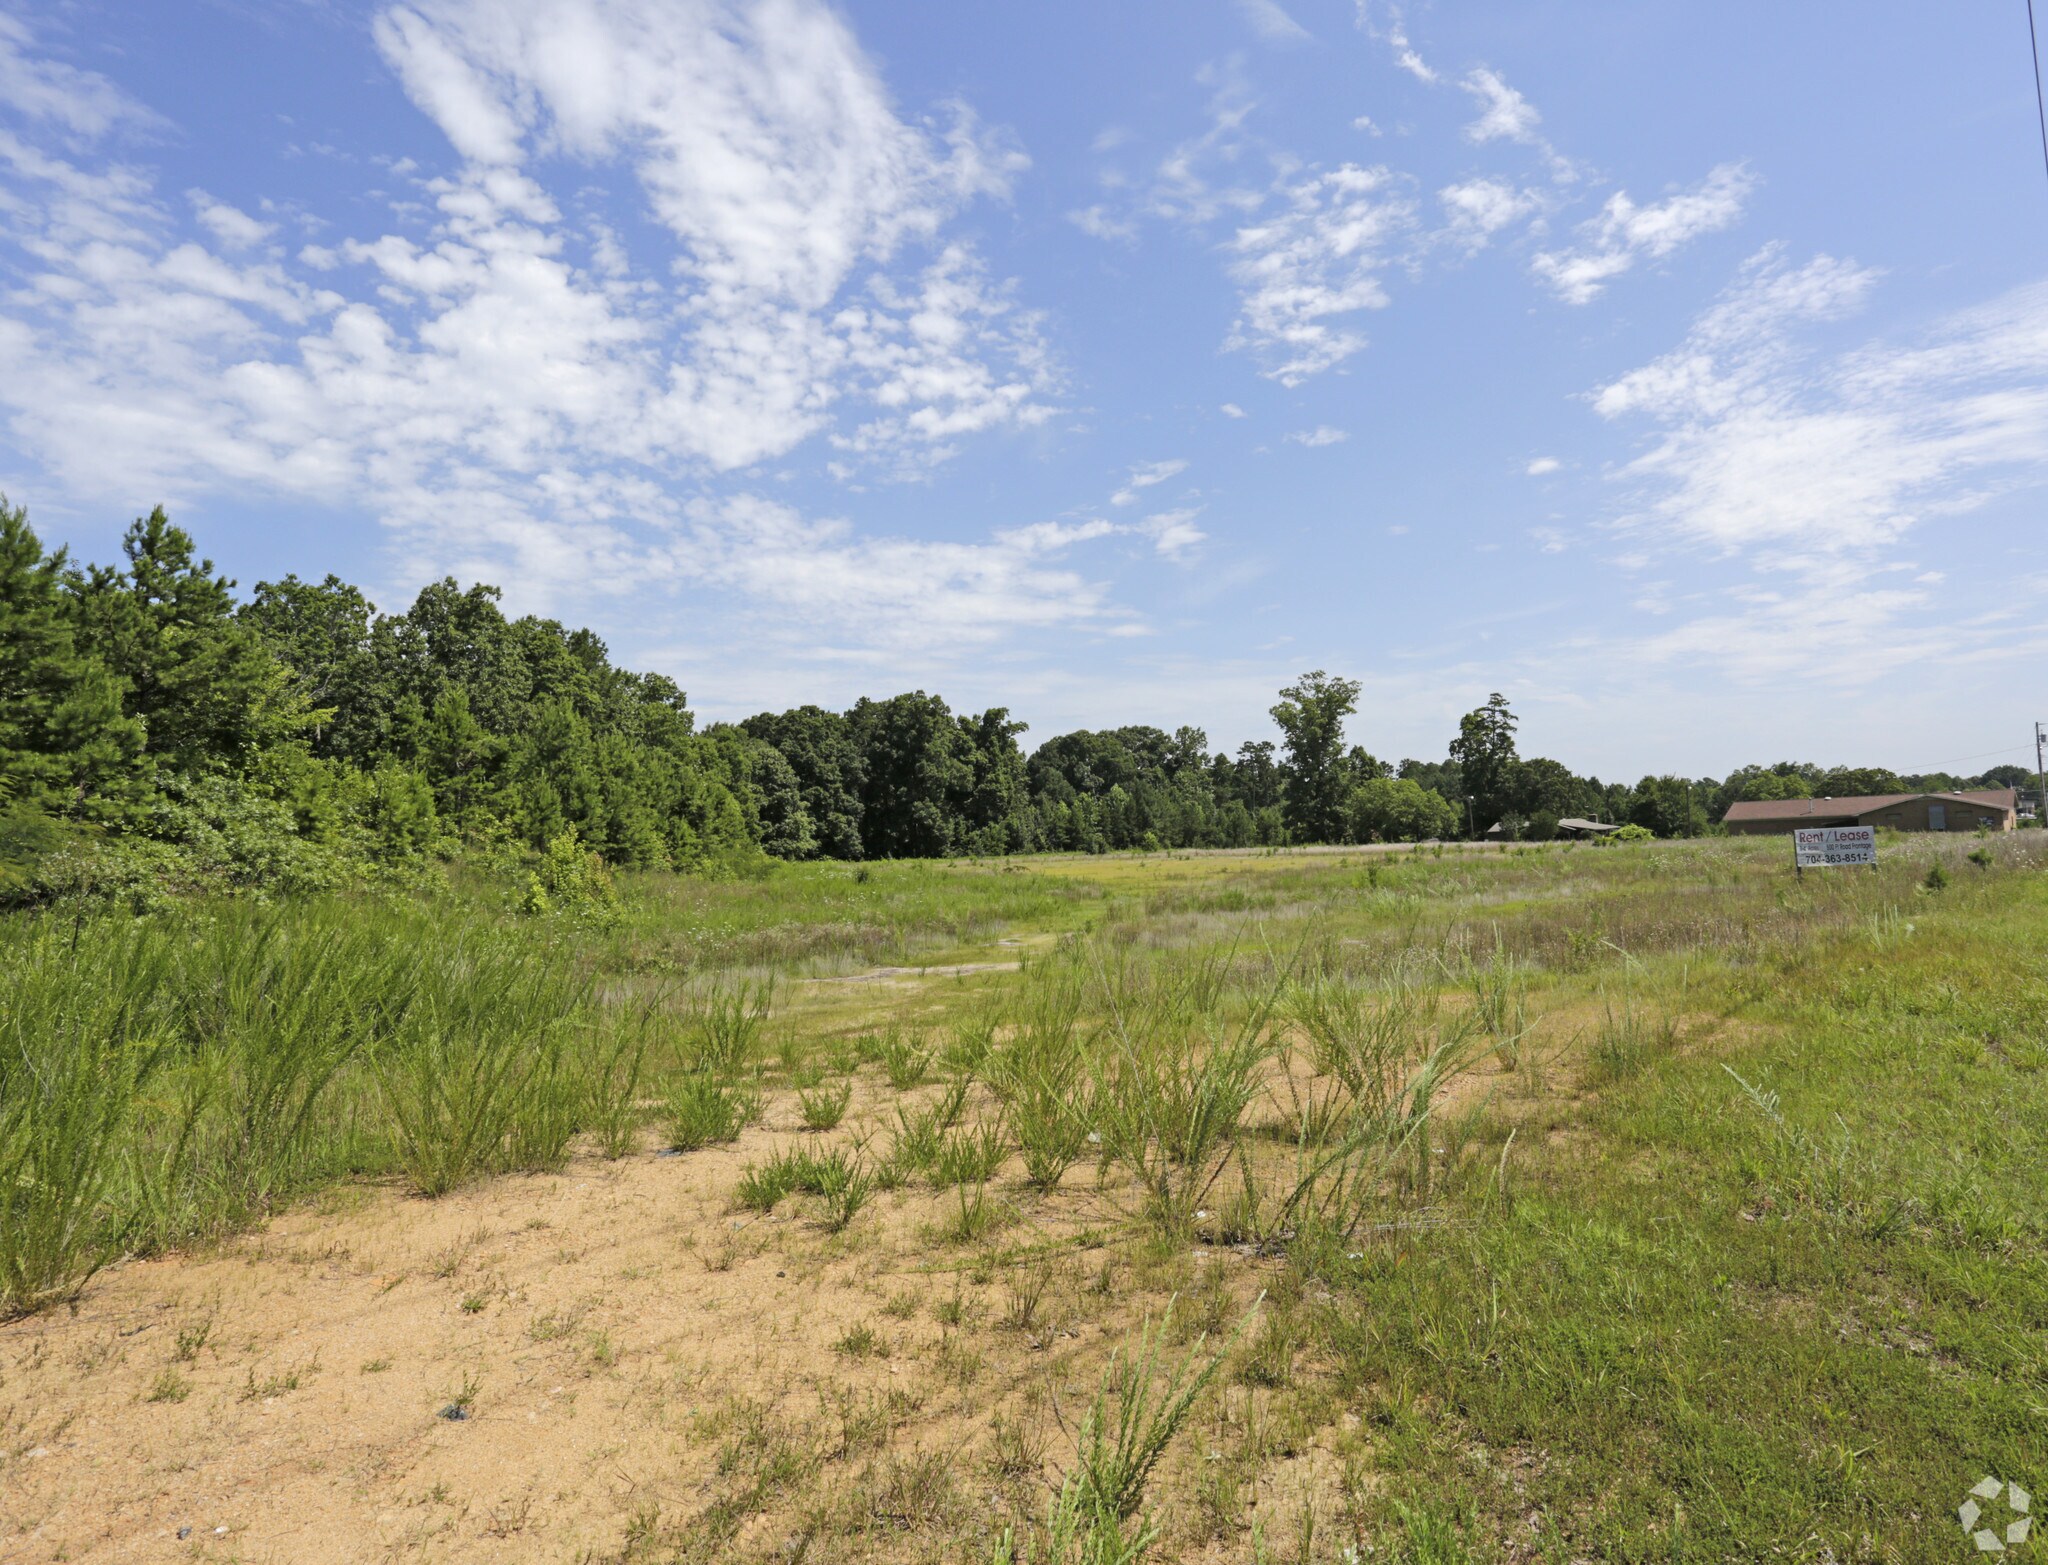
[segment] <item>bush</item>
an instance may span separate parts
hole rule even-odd
[[[562,915],[596,927],[610,927],[620,916],[612,876],[602,856],[582,846],[573,826],[551,839],[538,865],[530,874],[519,908],[529,916]]]

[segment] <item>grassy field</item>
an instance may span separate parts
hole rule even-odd
[[[22,917],[0,926],[0,1434],[0,1559],[591,1560],[1923,1561],[1977,1556],[1955,1512],[1982,1477],[2048,1483],[2048,842],[1892,839],[1879,872],[1791,873],[1782,841],[793,866],[741,880],[624,879],[614,907],[522,918],[514,889],[462,878],[436,898],[195,905],[139,922]]]

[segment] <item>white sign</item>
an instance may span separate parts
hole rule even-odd
[[[1796,868],[1854,865],[1876,865],[1876,827],[1868,825],[1853,825],[1796,829],[1794,835]]]

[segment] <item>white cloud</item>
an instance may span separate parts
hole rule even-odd
[[[1270,43],[1294,43],[1308,40],[1312,36],[1275,0],[1236,0],[1240,13],[1259,36]]]
[[[1405,28],[1403,15],[1399,6],[1391,3],[1376,7],[1367,0],[1357,0],[1358,25],[1372,35],[1384,38],[1400,68],[1424,83],[1433,84],[1439,80],[1438,73],[1427,64],[1413,47]],[[1375,21],[1375,12],[1384,17],[1383,21]]]
[[[1066,549],[1114,531],[1109,523],[1042,524],[998,534],[986,543],[954,543],[859,535],[843,519],[809,520],[792,508],[750,493],[690,504],[680,537],[669,556],[677,580],[738,592],[761,613],[858,645],[919,652],[985,646],[1017,631],[1111,624],[1128,619],[1110,606],[1104,586],[1054,562]]]
[[[1181,560],[1208,536],[1193,524],[1193,520],[1199,513],[1198,509],[1183,508],[1147,516],[1139,525],[1139,531],[1151,539],[1157,554],[1172,560]]]
[[[1144,205],[1149,215],[1187,224],[1207,223],[1224,214],[1252,212],[1265,203],[1269,191],[1261,184],[1219,181],[1220,176],[1235,174],[1248,153],[1245,125],[1256,103],[1237,69],[1228,66],[1218,71],[1204,72],[1202,79],[1213,88],[1207,108],[1209,125],[1201,134],[1177,144],[1158,167]]]
[[[1537,132],[1540,116],[1534,107],[1496,71],[1480,66],[1467,73],[1460,85],[1481,104],[1481,115],[1465,127],[1465,138],[1476,143],[1505,139],[1532,145],[1540,142]]]
[[[1235,403],[1226,402],[1221,405],[1219,410],[1227,417],[1235,420],[1247,417],[1245,410]]]
[[[1059,378],[1034,315],[947,226],[975,198],[1001,198],[1021,158],[960,108],[940,127],[906,122],[836,10],[814,0],[423,0],[379,13],[373,32],[386,59],[463,159],[451,173],[411,178],[390,229],[257,260],[268,226],[202,192],[193,192],[196,243],[144,174],[0,134],[1,252],[22,283],[0,299],[0,415],[52,484],[93,499],[271,492],[374,511],[392,525],[416,572],[462,566],[502,577],[508,561],[550,583],[637,586],[685,487],[827,437],[847,467],[912,475],[978,432],[1043,423]],[[24,100],[52,136],[138,121],[112,91],[23,56],[23,29],[0,18],[0,80],[43,85]],[[568,189],[616,172],[655,225],[629,258],[610,226],[567,218],[539,177],[566,158],[579,166]]]
[[[1932,583],[1916,578],[1912,588],[1876,585],[1879,577],[1914,568],[1883,557],[1927,517],[1965,513],[2014,487],[2048,480],[2048,284],[2026,287],[1939,322],[1914,343],[1877,342],[1828,356],[1802,345],[1803,330],[1855,312],[1877,282],[1870,270],[1825,256],[1793,268],[1774,247],[1757,256],[1672,353],[1598,390],[1593,405],[1607,418],[1647,421],[1655,431],[1649,447],[1623,471],[1637,502],[1624,523],[1635,535],[1737,556],[1759,575],[1729,590],[1727,607],[1645,642],[1644,654],[1660,660],[1715,659],[1740,678],[1769,678],[1802,667],[1827,670],[1828,679],[1864,680],[1937,652],[1988,643],[1992,630],[1927,623]]]
[[[1128,214],[1119,213],[1104,204],[1098,203],[1085,208],[1070,210],[1065,219],[1092,237],[1109,242],[1129,243],[1135,240],[1138,226]]]
[[[1538,253],[1532,267],[1568,304],[1586,304],[1596,297],[1610,281],[1633,268],[1641,258],[1661,259],[1696,238],[1729,227],[1741,217],[1755,179],[1742,163],[1716,166],[1699,186],[1646,206],[1638,206],[1624,191],[1613,194],[1597,217],[1579,227],[1580,245],[1571,251]]]
[[[17,114],[84,138],[97,138],[120,126],[146,128],[160,123],[155,115],[104,76],[34,54],[34,35],[22,19],[0,11],[0,104]]]
[[[1111,497],[1111,505],[1122,507],[1135,503],[1141,491],[1165,482],[1186,470],[1189,464],[1185,459],[1172,459],[1139,464],[1131,468],[1129,480]]]
[[[1545,456],[1534,459],[1528,463],[1525,470],[1528,476],[1537,477],[1548,475],[1559,470],[1562,465],[1557,458]]]
[[[1293,432],[1284,437],[1291,443],[1311,448],[1323,447],[1342,443],[1350,439],[1349,432],[1327,425],[1320,425],[1311,430]]]
[[[1280,188],[1281,210],[1239,228],[1231,242],[1230,274],[1240,288],[1240,314],[1225,344],[1228,349],[1253,351],[1267,364],[1262,373],[1290,387],[1333,367],[1363,348],[1366,341],[1347,321],[1359,312],[1382,307],[1389,301],[1378,274],[1386,262],[1385,249],[1412,221],[1413,207],[1386,169],[1347,164],[1330,172],[1312,175]]]
[[[194,189],[186,193],[199,222],[225,247],[235,250],[246,249],[260,243],[274,231],[274,225],[265,223],[230,205],[212,197],[202,190]]]
[[[1447,214],[1446,237],[1470,251],[1487,246],[1495,234],[1541,209],[1537,198],[1502,180],[1482,176],[1445,187],[1437,195]]]

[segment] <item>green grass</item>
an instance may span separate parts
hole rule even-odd
[[[1118,1380],[1092,1408],[1057,1507],[1011,1533],[1013,1551],[1151,1546],[1155,1560],[1220,1548],[1272,1558],[1504,1561],[1962,1558],[1953,1508],[1985,1472],[2048,1488],[2048,843],[2034,835],[1885,846],[1878,873],[1792,875],[1771,839],[1474,854],[1173,856],[943,865],[793,866],[738,881],[622,875],[615,925],[542,927],[478,884],[431,899],[189,903],[144,918],[0,919],[0,1315],[74,1300],[109,1261],[231,1230],[335,1181],[392,1177],[428,1196],[501,1171],[632,1152],[646,1119],[679,1151],[734,1140],[774,1101],[817,1131],[754,1160],[732,1195],[756,1211],[799,1197],[810,1244],[856,1250],[877,1188],[898,1188],[940,1266],[987,1287],[1040,1221],[1088,1224],[1103,1288],[1074,1302],[1118,1333],[1195,1275],[1190,1248],[1239,1244],[1276,1297],[1221,1371]],[[876,1490],[915,1527],[949,1514],[919,1457],[878,1453]],[[842,1143],[856,1059],[880,1065],[888,1159]],[[1024,941],[1025,970],[884,985],[823,983],[866,967],[1013,957]],[[999,1353],[955,1307],[945,1375],[991,1389]],[[173,1403],[206,1342],[140,1373],[135,1395]],[[1306,1523],[1282,1520],[1313,1447],[1325,1487]],[[1229,1300],[1210,1267],[1182,1315],[1216,1323]],[[1011,1287],[1014,1342],[1054,1307]],[[746,1504],[783,1504],[808,1478],[779,1470]],[[1036,1193],[988,1187],[1013,1151]],[[1150,1428],[1200,1378],[1149,1459]]]

